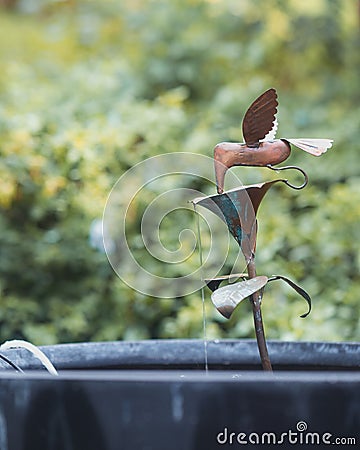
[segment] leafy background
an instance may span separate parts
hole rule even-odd
[[[291,290],[277,282],[267,289],[263,307],[267,337],[294,340],[359,340],[360,260],[360,202],[359,137],[360,107],[359,2],[354,0],[285,0],[159,0],[97,1],[1,0],[0,15],[0,339],[25,338],[36,344],[95,340],[202,337],[202,308],[200,292],[170,300],[147,297],[128,288],[113,272],[104,254],[90,244],[90,227],[101,217],[108,193],[117,179],[129,168],[148,157],[166,152],[189,151],[210,156],[215,143],[225,140],[241,140],[240,121],[249,103],[271,85],[277,88],[280,97],[279,136],[292,137],[327,137],[335,139],[335,147],[319,160],[295,150],[288,162],[301,165],[309,174],[311,184],[300,193],[286,189],[273,190],[261,205],[257,260],[259,274],[284,274],[298,281],[313,296],[314,310],[306,320],[298,317],[307,307]],[[228,322],[213,309],[206,290],[208,337],[253,337],[252,320],[249,306],[243,303]],[[143,208],[139,204],[130,221],[129,236],[136,238]],[[245,181],[254,182],[266,176],[260,168],[240,173]],[[161,265],[161,271],[168,277],[176,275],[175,265]],[[163,233],[171,243],[173,228],[165,226]]]

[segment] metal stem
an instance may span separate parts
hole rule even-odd
[[[261,308],[262,293],[262,289],[253,294],[250,298],[251,300],[253,310],[254,324],[257,342],[258,347],[262,365],[264,371],[272,371],[272,367],[268,353],[265,335],[262,317]],[[256,269],[254,255],[250,260],[247,267],[249,279],[256,277]]]

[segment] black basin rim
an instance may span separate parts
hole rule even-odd
[[[169,369],[204,369],[204,340],[174,340],[159,340],[82,343],[64,344],[40,347],[49,358],[58,370],[74,370],[83,369],[90,370],[113,369],[143,370],[150,369],[154,370]],[[270,357],[275,368],[281,370],[293,369],[298,370],[360,370],[360,343],[350,342],[297,342],[269,341],[268,345]],[[260,365],[256,342],[252,340],[221,340],[207,342],[208,360],[210,369],[231,369],[258,370]],[[41,363],[25,350],[20,349],[2,352],[15,363],[25,370],[37,369],[41,367]],[[1,370],[10,369],[4,362],[0,362]]]

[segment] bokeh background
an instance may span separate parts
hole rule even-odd
[[[1,0],[0,5],[0,341],[21,337],[38,344],[95,340],[203,337],[201,292],[169,300],[147,297],[129,288],[113,272],[99,243],[98,227],[110,188],[123,173],[145,158],[168,152],[193,152],[210,156],[215,143],[226,140],[241,141],[241,119],[250,102],[272,85],[280,96],[279,137],[326,137],[336,140],[332,149],[319,160],[294,149],[289,163],[300,165],[309,173],[310,185],[300,193],[284,188],[274,189],[265,199],[260,209],[257,261],[258,273],[287,275],[300,283],[313,297],[313,312],[306,320],[298,317],[307,309],[302,299],[279,282],[271,284],[264,298],[263,311],[267,337],[294,340],[360,340],[360,281],[360,155],[360,51],[360,3],[356,0],[120,0],[87,1],[83,0]],[[228,322],[213,309],[206,290],[207,338],[253,337],[252,317],[249,306],[243,303]],[[128,228],[129,237],[136,240],[146,199],[133,207]],[[236,169],[246,183],[269,178],[264,169]],[[163,224],[162,234],[170,245],[178,234],[173,222],[183,225],[178,219]],[[167,277],[178,276],[176,265],[154,262]],[[138,258],[149,258],[139,243]]]

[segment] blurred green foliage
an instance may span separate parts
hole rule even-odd
[[[289,163],[299,164],[309,173],[310,185],[300,193],[284,188],[271,190],[260,208],[257,258],[258,274],[284,274],[301,283],[313,298],[313,313],[305,320],[298,317],[307,309],[300,298],[279,281],[267,287],[263,308],[268,338],[315,340],[360,340],[360,282],[360,209],[359,130],[360,118],[359,3],[354,0],[290,0],[200,0],[56,1],[2,1],[0,21],[0,340],[23,337],[37,344],[90,340],[202,337],[202,308],[200,292],[172,300],[148,298],[128,288],[113,272],[105,255],[89,245],[89,229],[94,220],[101,217],[108,193],[117,179],[129,168],[148,157],[166,152],[189,151],[210,156],[215,143],[225,140],[241,140],[240,120],[251,101],[268,87],[275,86],[280,96],[279,137],[326,137],[335,139],[334,147],[319,160],[295,150]],[[228,323],[213,308],[206,290],[208,337],[253,337],[251,308],[243,303]],[[254,182],[270,176],[262,170],[235,169],[244,182]],[[134,239],[138,236],[143,205],[139,204],[133,214],[128,235]],[[174,265],[161,264],[160,271],[169,277],[178,275]],[[173,221],[162,232],[173,241]]]

